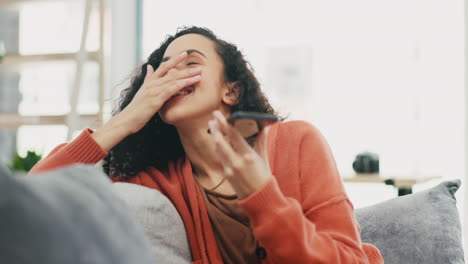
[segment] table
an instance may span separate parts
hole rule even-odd
[[[404,177],[391,177],[379,174],[355,174],[350,177],[343,177],[343,182],[366,183],[384,183],[388,185],[392,185],[398,189],[398,196],[402,196],[404,195],[411,194],[412,192],[413,185],[427,182],[431,180],[441,178],[440,176],[436,176]]]

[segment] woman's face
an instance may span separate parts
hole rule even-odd
[[[184,51],[188,51],[188,57],[174,68],[180,70],[191,67],[202,67],[201,80],[193,86],[193,90],[189,94],[168,100],[162,107],[159,112],[163,121],[176,126],[188,120],[205,120],[212,117],[213,110],[225,110],[231,103],[229,97],[226,95],[228,91],[228,85],[224,81],[224,69],[222,61],[215,49],[215,43],[211,40],[199,34],[187,34],[176,39],[169,45],[164,54],[163,58],[172,58]]]

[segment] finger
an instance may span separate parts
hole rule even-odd
[[[173,82],[169,84],[169,88],[165,89],[163,92],[166,100],[168,99],[179,91],[200,81],[201,80],[201,76],[200,75],[196,75],[194,76],[189,78],[173,81]]]
[[[170,81],[175,80],[183,79],[187,78],[192,77],[201,73],[202,69],[201,67],[196,67],[192,68],[188,68],[183,70],[177,70],[173,68],[174,69],[169,70],[167,74],[163,77],[160,80],[160,84],[164,84]]]
[[[177,65],[186,58],[187,54],[187,52],[185,51],[183,52],[177,56],[166,61],[160,64],[160,65],[156,71],[155,74],[156,78],[164,76],[168,71]]]
[[[221,164],[226,165],[228,164],[229,160],[229,159],[225,153],[219,148],[217,141],[217,135],[215,135],[215,133],[217,129],[213,126],[215,126],[213,119],[208,122],[208,126],[211,135],[215,144],[215,149],[218,154],[217,157]]]
[[[154,72],[154,71],[153,67],[149,64],[148,63],[146,69],[147,67],[147,69],[144,81],[146,81]]]
[[[241,154],[246,154],[251,152],[252,150],[248,143],[245,140],[239,132],[239,131],[229,124],[223,114],[222,115],[220,111],[216,111],[213,113],[215,117],[217,122],[219,123],[219,127],[220,131],[228,137],[232,145],[237,152]]]
[[[217,151],[220,155],[220,157],[223,161],[223,163],[229,167],[236,163],[236,160],[238,160],[238,156],[234,151],[230,145],[224,138],[214,121],[213,120],[208,122],[209,127],[212,135],[215,142]]]
[[[268,136],[270,128],[269,126],[266,126],[258,136],[254,145],[254,149],[264,160],[268,162],[268,150],[267,145]]]

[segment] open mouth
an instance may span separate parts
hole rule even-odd
[[[181,90],[175,94],[170,97],[173,98],[181,95],[182,96],[188,95],[189,94],[193,92],[195,88],[194,87],[192,84],[191,86],[189,86]]]

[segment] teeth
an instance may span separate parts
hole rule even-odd
[[[193,91],[193,87],[191,87],[193,86],[189,87],[185,89],[180,91],[173,95],[173,96],[180,95],[185,95],[191,93]]]
[[[188,91],[178,91],[180,92],[176,93],[176,95],[183,95],[191,93]]]

